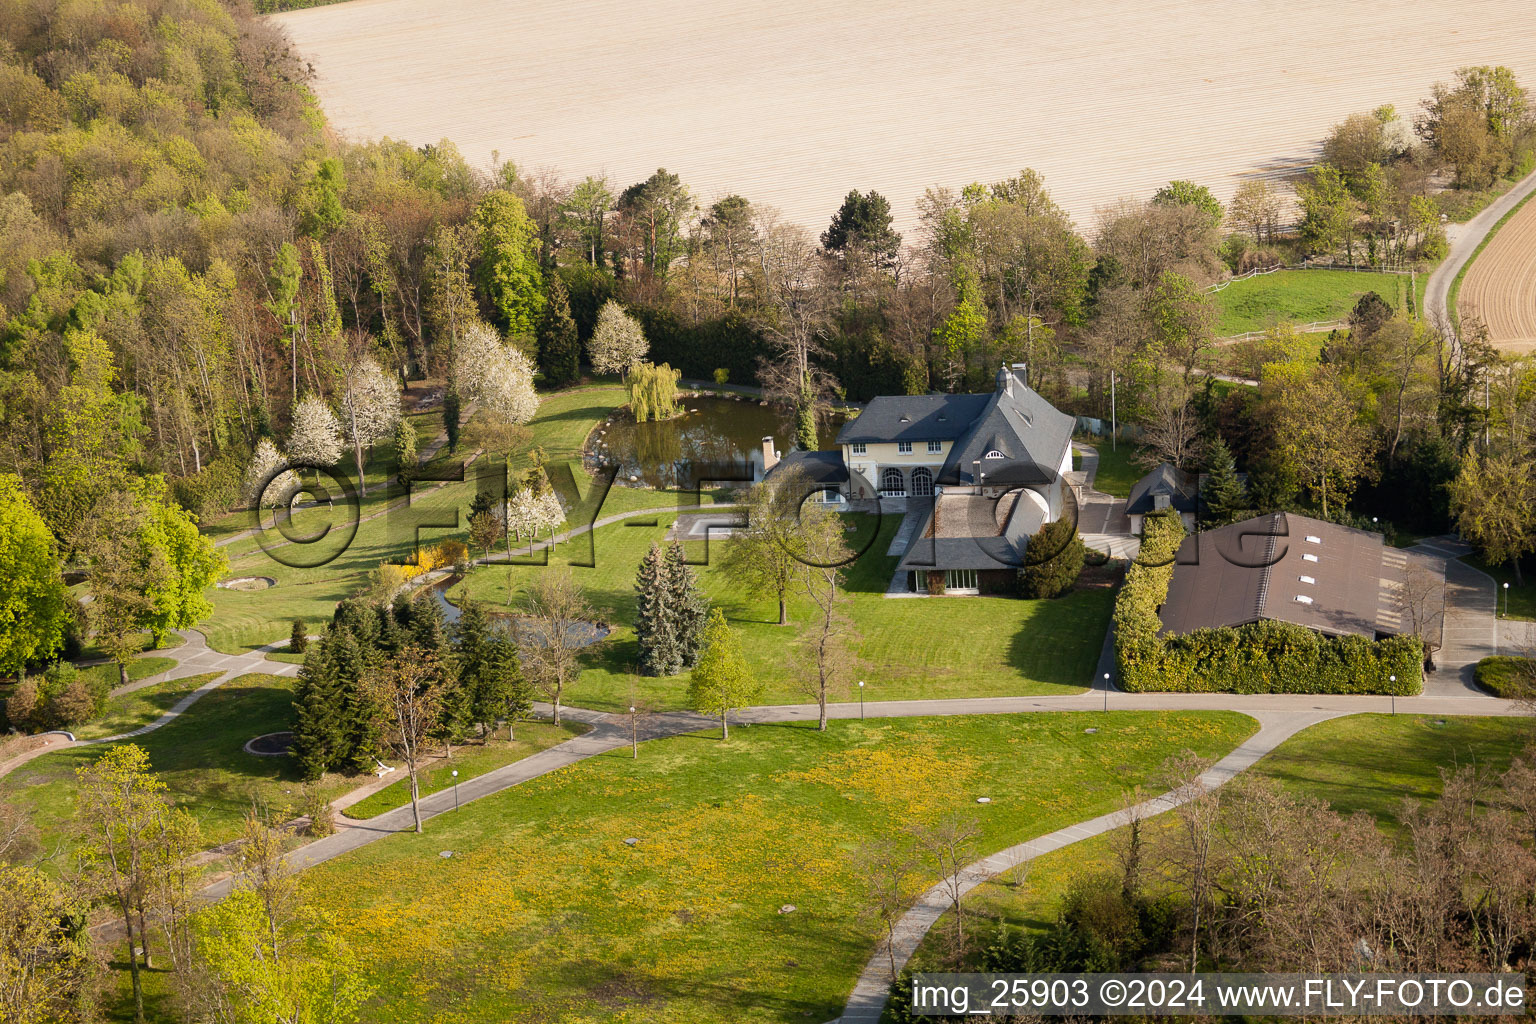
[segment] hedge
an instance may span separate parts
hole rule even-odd
[[[1474,680],[1476,685],[1497,697],[1508,699],[1521,699],[1532,695],[1532,684],[1536,679],[1536,667],[1530,659],[1517,656],[1488,656],[1478,662],[1474,670]]]
[[[1121,685],[1127,691],[1360,694],[1367,693],[1410,695],[1421,691],[1423,652],[1418,637],[1389,637],[1376,642],[1359,636],[1330,637],[1291,623],[1263,620],[1242,626],[1210,628],[1177,635],[1159,635],[1158,609],[1165,602],[1174,570],[1173,560],[1185,533],[1178,515],[1148,515],[1144,520],[1144,539],[1140,555],[1129,570],[1115,606],[1116,649]]]

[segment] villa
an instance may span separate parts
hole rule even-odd
[[[1074,499],[1065,477],[1072,469],[1071,440],[1075,418],[1059,411],[1028,386],[1024,364],[999,369],[995,391],[981,394],[938,394],[876,397],[838,433],[838,451],[792,452],[781,460],[765,438],[764,463],[769,475],[793,470],[820,490],[820,499],[907,514],[896,544],[902,552],[899,568],[909,593],[1012,593],[1028,540],[1046,523],[1057,519]]]

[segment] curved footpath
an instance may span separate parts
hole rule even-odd
[[[1425,298],[1426,310],[1432,324],[1438,320],[1451,326],[1448,308],[1449,290],[1456,277],[1469,262],[1479,246],[1503,217],[1522,200],[1536,190],[1536,171],[1521,180],[1477,215],[1463,225],[1456,225],[1447,257],[1432,273],[1426,285]],[[1453,344],[1457,344],[1455,329],[1451,331]]]

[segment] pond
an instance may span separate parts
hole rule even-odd
[[[761,405],[755,398],[687,397],[680,401],[681,414],[665,421],[636,424],[626,409],[616,413],[593,431],[586,442],[587,466],[594,470],[605,465],[618,465],[617,484],[637,484],[666,489],[695,486],[700,479],[757,479],[762,473],[761,438],[772,435],[778,452],[787,453],[793,444],[794,428],[792,411],[781,407]],[[819,448],[835,448],[835,437],[847,416],[833,412],[819,423]]]
[[[461,609],[447,598],[448,591],[462,580],[461,576],[453,575],[433,584],[428,588],[432,599],[442,612],[445,623],[451,624],[457,621],[461,614]],[[582,621],[573,626],[568,634],[575,642],[568,646],[585,647],[605,639],[611,633],[611,627],[602,623]],[[485,605],[492,624],[498,628],[516,630],[515,639],[524,641],[527,637],[527,628],[524,617],[510,614]]]

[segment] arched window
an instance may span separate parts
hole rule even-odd
[[[900,469],[893,467],[888,467],[881,473],[881,496],[901,497],[906,495],[906,490],[904,478]]]
[[[989,450],[983,458],[990,460],[993,459],[1002,459],[1006,457],[1000,451],[994,450]]]
[[[933,495],[933,478],[931,470],[927,467],[918,467],[912,472],[911,487],[912,496],[925,497]]]

